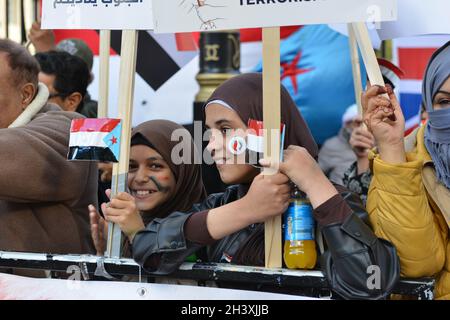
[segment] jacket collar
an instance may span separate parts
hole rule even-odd
[[[48,88],[43,84],[39,82],[38,88],[38,92],[36,96],[32,102],[26,108],[16,119],[8,128],[14,128],[23,126],[28,124],[36,114],[40,112],[42,108],[46,105],[48,100],[49,94]]]
[[[422,180],[424,185],[427,192],[441,212],[450,228],[450,191],[442,184],[437,180],[436,173],[434,168],[432,159],[425,146],[424,138],[425,126],[423,126],[418,129],[416,136],[416,150],[417,154],[423,161]]]
[[[418,129],[417,136],[417,153],[421,155],[423,157],[424,165],[432,163],[432,159],[426,148],[424,138],[425,130],[426,126],[424,125]]]

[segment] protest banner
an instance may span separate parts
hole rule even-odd
[[[345,23],[364,21],[390,21],[396,19],[396,2],[391,0],[369,0],[309,1],[261,0],[174,0],[170,1],[162,0],[153,0],[153,13],[154,31],[159,32],[182,32],[247,28],[285,26],[302,24]]]
[[[122,30],[148,30],[153,29],[152,12],[152,0],[66,0],[43,0],[42,28],[47,29],[77,29]]]
[[[382,40],[393,39],[397,38],[429,34],[450,34],[450,21],[449,17],[450,7],[450,2],[447,0],[429,0],[425,1],[419,0],[398,0],[398,19],[395,21],[386,21],[381,23],[381,28],[377,30],[379,35]]]

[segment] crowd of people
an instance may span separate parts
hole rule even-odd
[[[128,178],[128,191],[112,196],[103,186],[111,177],[103,163],[66,161],[72,119],[96,116],[96,102],[90,99],[87,88],[92,79],[92,51],[80,40],[70,39],[56,45],[50,31],[45,31],[34,25],[30,36],[39,52],[33,56],[22,46],[9,40],[0,39],[0,196],[0,250],[69,254],[105,254],[107,222],[118,223],[125,237],[123,256],[134,258],[146,271],[156,275],[169,275],[194,253],[200,261],[265,266],[264,222],[285,212],[288,207],[293,184],[308,197],[313,208],[313,214],[326,245],[319,264],[334,292],[347,299],[387,299],[400,277],[436,277],[435,298],[450,299],[450,244],[448,237],[450,222],[450,41],[433,54],[428,65],[423,82],[423,109],[427,119],[414,131],[405,138],[405,121],[396,94],[392,73],[401,76],[401,69],[386,63],[385,87],[368,85],[362,97],[362,114],[352,105],[343,116],[342,128],[337,136],[327,141],[319,148],[300,112],[285,88],[281,86],[281,118],[286,127],[283,159],[276,174],[263,176],[261,168],[274,166],[270,159],[262,159],[258,166],[244,163],[236,164],[236,155],[228,147],[236,132],[246,132],[249,119],[263,120],[262,93],[262,75],[258,73],[238,75],[219,86],[204,105],[204,126],[212,132],[206,149],[217,166],[221,179],[228,187],[223,193],[207,194],[202,181],[201,165],[194,161],[196,145],[191,138],[181,140],[186,150],[194,150],[185,163],[175,163],[172,150],[181,143],[172,139],[173,132],[186,129],[168,120],[149,121],[133,128]],[[367,287],[368,267],[379,266],[381,279],[378,288]]]

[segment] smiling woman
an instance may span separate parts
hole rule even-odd
[[[107,219],[114,222],[121,213],[125,212],[131,222],[129,228],[139,230],[156,218],[163,218],[175,211],[187,211],[194,204],[203,200],[205,193],[201,176],[200,166],[192,161],[177,165],[173,163],[171,156],[173,148],[180,145],[180,141],[172,141],[171,137],[173,132],[184,128],[172,122],[164,120],[152,120],[144,123],[135,128],[132,134],[128,181],[128,186],[130,193],[122,193],[118,195],[107,205],[103,204],[103,211]],[[105,248],[106,223],[98,214],[93,207],[90,207],[91,224],[92,234],[98,255],[103,255]],[[187,133],[182,143],[188,150],[196,150],[192,139],[185,139],[191,135]]]

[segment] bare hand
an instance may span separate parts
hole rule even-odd
[[[393,163],[401,163],[405,161],[404,138],[405,122],[401,108],[390,86],[385,88],[378,86],[373,86],[363,93],[362,99],[362,103],[364,111],[364,121],[367,126],[369,131],[373,134],[380,153],[382,160]],[[389,99],[381,95],[388,93]]]
[[[113,167],[112,163],[100,162],[98,164],[98,168],[101,173],[100,180],[104,183],[111,182],[112,180],[112,175]]]
[[[373,135],[363,126],[353,129],[349,142],[352,147],[354,152],[358,159],[361,158],[367,158],[368,150],[369,150],[375,147],[375,139]]]
[[[34,22],[31,28],[29,34],[29,38],[31,42],[34,46],[37,52],[46,52],[55,49],[55,36],[53,30],[45,30],[41,29],[41,21],[39,20]]]
[[[252,209],[247,211],[252,214],[249,217],[249,224],[263,222],[271,218],[284,213],[289,206],[290,194],[291,188],[289,184],[289,178],[285,175],[281,173],[278,173],[273,175],[266,175],[260,174],[254,179],[248,192],[242,200],[245,202],[247,207]]]
[[[104,219],[100,215],[94,205],[89,205],[88,209],[89,209],[90,222],[91,228],[91,234],[96,250],[98,256],[103,256],[106,249],[106,240],[108,232],[108,225]]]
[[[284,151],[284,161],[279,166],[279,170],[286,175],[296,184],[298,188],[307,194],[313,207],[316,208],[332,197],[337,194],[337,191],[325,175],[314,158],[309,153],[305,148],[298,146],[289,146],[287,150]],[[266,167],[270,167],[270,162],[265,159],[260,161],[260,164]]]
[[[134,197],[129,194],[125,192],[121,192],[115,197],[107,204],[102,204],[102,210],[108,222],[109,221],[118,224],[124,234],[125,233],[127,235],[131,242],[136,234],[141,230],[145,229],[145,226],[139,211],[137,208]],[[110,190],[107,190],[107,195],[110,196]]]
[[[284,161],[279,164],[279,170],[290,178],[304,193],[313,179],[320,175],[323,175],[322,171],[316,161],[305,148],[298,146],[289,146],[287,150],[284,151]],[[270,167],[271,163],[266,159],[264,159],[259,162],[264,167]]]

